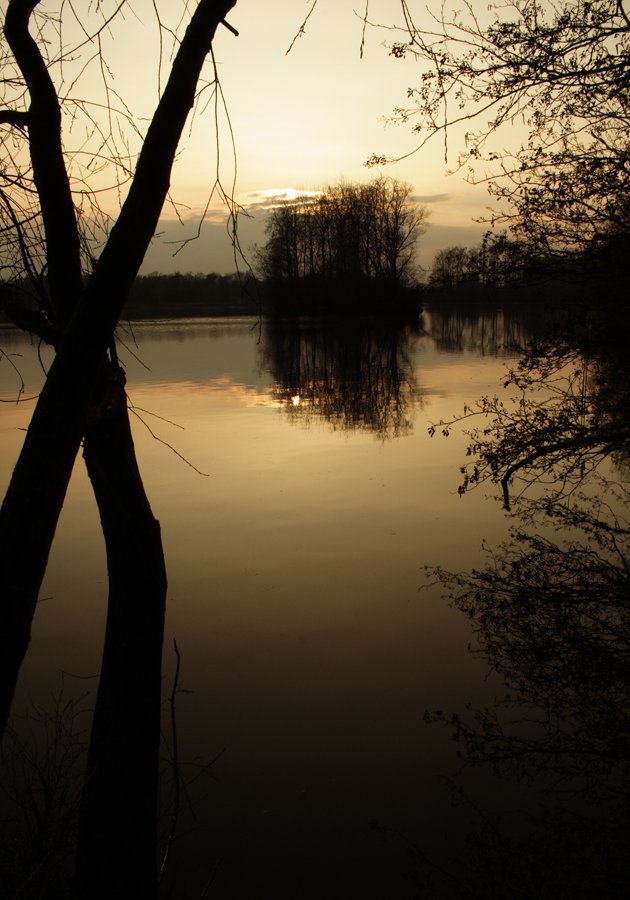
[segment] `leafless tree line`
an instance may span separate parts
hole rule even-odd
[[[260,274],[268,280],[296,280],[316,277],[326,279],[368,279],[403,285],[411,281],[416,272],[415,254],[417,241],[423,230],[426,210],[412,200],[411,186],[392,178],[379,177],[366,184],[343,182],[326,188],[316,198],[304,197],[286,202],[272,210],[267,228],[267,241],[257,254]]]

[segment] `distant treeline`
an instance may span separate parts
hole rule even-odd
[[[166,275],[156,273],[146,276],[138,276],[123,314],[130,319],[244,315],[302,315],[312,313],[324,315],[371,315],[382,309],[385,299],[389,310],[417,315],[420,308],[420,293],[414,288],[401,288],[360,278],[321,279],[314,277],[301,280],[299,286],[292,282],[277,283],[255,279],[252,275],[180,274]]]
[[[222,275],[216,273],[206,274],[177,273],[173,274],[152,273],[144,276],[138,276],[133,286],[122,317],[128,319],[173,318],[216,316],[257,315],[261,312],[260,287],[253,275],[237,273]],[[45,277],[36,285],[26,279],[5,283],[0,280],[0,321],[9,322],[24,330],[43,336],[46,341],[47,319],[38,306],[38,296],[48,288]],[[51,332],[50,339],[54,344],[54,336]]]
[[[216,273],[204,274],[177,273],[172,274],[154,273],[137,277],[123,314],[130,319],[188,317],[232,315],[254,315],[260,312],[259,292],[255,281],[250,275],[238,273],[222,275]]]
[[[554,306],[573,301],[579,297],[592,299],[594,291],[601,290],[617,294],[627,291],[629,242],[625,235],[613,235],[605,236],[576,252],[546,254],[544,248],[515,238],[508,233],[487,232],[480,244],[475,247],[452,246],[439,250],[435,255],[426,286],[426,297],[431,304],[442,300],[467,301],[487,300],[502,302],[516,300],[543,300]]]

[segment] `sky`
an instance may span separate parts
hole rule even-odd
[[[247,258],[254,244],[263,242],[266,213],[272,198],[294,190],[317,190],[339,180],[366,181],[378,174],[390,175],[411,184],[413,199],[427,207],[427,231],[420,241],[419,264],[429,267],[436,248],[477,242],[486,228],[474,220],[488,214],[490,200],[484,187],[468,185],[462,173],[446,174],[456,161],[457,139],[454,135],[452,157],[445,163],[443,142],[439,139],[399,163],[380,169],[367,169],[363,163],[374,152],[390,157],[408,155],[416,145],[409,125],[387,124],[386,120],[396,105],[405,103],[407,88],[419,82],[419,67],[413,60],[392,58],[384,42],[397,38],[397,32],[368,26],[361,55],[363,0],[319,0],[305,27],[305,31],[286,53],[312,5],[312,0],[239,0],[227,18],[239,36],[220,26],[213,46],[229,121],[223,111],[220,115],[220,177],[226,192],[233,193],[242,210],[238,223],[239,241]],[[158,236],[147,253],[142,271],[232,272],[237,266],[226,226],[226,210],[214,194],[200,237],[182,247],[179,242],[195,236],[216,172],[213,102],[202,102],[185,137],[173,174],[171,194],[178,208],[165,207]],[[141,15],[126,20],[108,50],[118,84],[125,84],[125,96],[132,110],[140,110],[139,127],[150,114],[157,95],[155,53],[157,29],[148,2],[142,15],[142,0],[134,5]],[[394,26],[400,11],[397,0],[370,0],[370,20]],[[170,0],[169,11],[179,5]]]

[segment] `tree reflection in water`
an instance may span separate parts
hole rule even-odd
[[[589,386],[580,396],[589,400],[581,421],[625,437],[616,444],[599,441],[600,463],[589,456],[589,465],[580,464],[579,451],[593,447],[587,440],[575,448],[575,465],[564,455],[554,458],[556,444],[550,443],[551,453],[527,462],[529,487],[535,484],[535,464],[539,466],[547,484],[515,502],[516,520],[509,542],[489,550],[485,569],[457,573],[431,568],[427,573],[441,584],[449,600],[469,618],[478,643],[472,652],[485,658],[490,670],[502,680],[505,692],[490,706],[451,713],[427,712],[426,720],[450,726],[463,767],[452,786],[460,798],[467,796],[466,779],[475,766],[528,788],[531,804],[518,815],[519,834],[486,810],[477,809],[475,833],[465,854],[431,869],[432,896],[491,897],[616,897],[627,896],[627,862],[630,857],[630,510],[627,427],[629,408],[623,401],[628,372],[624,352],[590,354],[577,347],[584,360],[590,355]],[[536,368],[557,385],[558,367],[549,355],[529,359],[530,376]],[[493,439],[475,448],[483,462]],[[504,433],[500,429],[492,449],[502,449]],[[492,475],[494,482],[502,479],[500,466]],[[509,448],[514,450],[512,421]],[[566,363],[566,346],[558,358]],[[537,420],[547,422],[539,408]]]
[[[274,318],[266,320],[263,331],[263,360],[276,382],[273,393],[275,399],[292,419],[309,426],[314,417],[325,419],[334,429],[369,431],[383,439],[405,435],[412,431],[411,410],[421,399],[411,358],[414,339],[421,334],[419,325],[384,319],[289,319]]]
[[[442,303],[431,308],[430,313],[430,334],[440,352],[460,354],[467,351],[474,352],[482,356],[498,356],[518,353],[525,347],[531,334],[535,333],[536,319],[533,308],[514,305],[501,309],[484,307],[473,303],[467,305]]]

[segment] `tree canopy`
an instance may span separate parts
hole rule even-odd
[[[393,58],[414,57],[422,68],[419,82],[408,89],[407,103],[394,110],[393,119],[411,125],[420,149],[432,138],[442,133],[447,151],[449,134],[462,139],[457,166],[467,168],[471,180],[486,182],[499,204],[494,219],[509,223],[518,234],[550,252],[573,250],[611,238],[627,240],[630,229],[630,206],[627,199],[630,182],[630,18],[623,0],[557,0],[511,0],[479,10],[471,4],[444,3],[432,15],[432,25],[420,24],[411,3],[401,0],[403,16],[402,37],[390,44]],[[380,165],[387,159],[375,153],[369,162]],[[506,136],[513,149],[503,149]]]
[[[428,280],[428,286],[441,289],[482,286],[501,288],[533,283],[544,274],[547,279],[551,273],[544,260],[540,260],[530,244],[523,240],[512,237],[505,231],[498,232],[487,231],[479,245],[473,247],[453,246],[440,249],[435,254]]]
[[[343,182],[327,187],[314,197],[299,197],[294,201],[286,202],[272,210],[267,227],[267,242],[258,252],[259,271],[264,278],[274,280],[296,280],[309,278],[370,280],[403,286],[414,278],[416,245],[427,212],[412,200],[411,186],[393,178],[379,177],[366,184]]]

